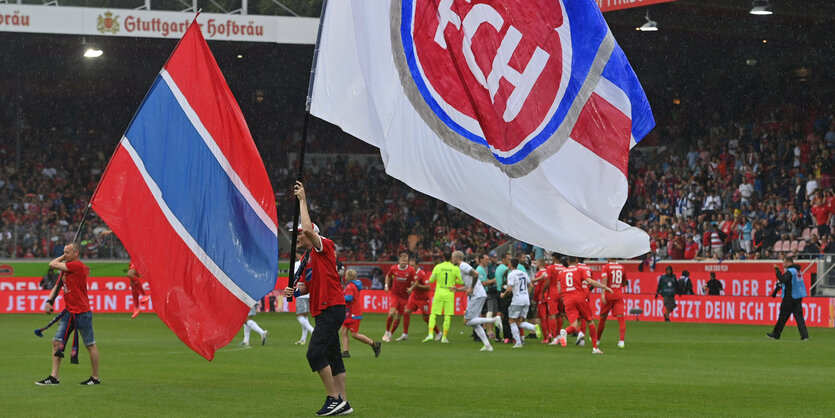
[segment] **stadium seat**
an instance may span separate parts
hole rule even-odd
[[[798,251],[799,241],[797,240],[793,240],[795,241],[791,241],[789,251],[794,252]]]
[[[812,236],[820,238],[819,235],[817,228],[810,228],[810,236]]]
[[[774,252],[779,253],[784,251],[783,246],[784,248],[784,241],[777,241],[774,246]]]
[[[811,235],[811,228],[805,228],[802,233],[801,237],[803,240],[807,240],[810,239]]]
[[[797,250],[798,252],[802,252],[805,249],[806,243],[805,241],[799,241]]]

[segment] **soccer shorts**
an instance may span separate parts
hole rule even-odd
[[[420,310],[422,313],[427,314],[430,312],[431,304],[431,300],[427,297],[410,297],[406,306],[406,310],[414,313]]]
[[[613,297],[611,298],[607,297],[606,302],[601,308],[601,315],[610,313],[614,316],[624,316],[624,305],[622,297],[615,298]]]
[[[564,299],[565,308],[569,323],[573,323],[579,319],[584,319],[588,321],[593,319],[589,302],[586,300],[584,295],[576,297],[568,297]]]
[[[548,309],[549,315],[557,315],[561,313],[565,313],[565,308],[562,296],[556,296],[548,301]]]
[[[526,318],[529,310],[529,305],[515,305],[511,304],[508,309],[508,317],[511,319],[522,318]]]
[[[306,356],[312,371],[317,372],[330,365],[333,376],[346,372],[342,358],[340,343],[339,330],[345,320],[346,314],[346,305],[332,305],[319,313],[315,318],[316,324],[310,339]]]
[[[549,314],[549,303],[544,302],[537,304],[537,314],[538,318],[543,319],[547,318]]]
[[[397,313],[403,314],[408,304],[408,298],[404,298],[396,295],[390,292],[389,297],[389,309],[395,308]]]
[[[309,305],[309,297],[305,297],[307,298],[297,298],[296,301],[296,314],[298,315],[302,314],[306,314],[310,312]]]
[[[445,294],[440,294],[436,293],[433,299],[431,309],[431,314],[438,315],[454,315],[454,293],[450,292]]]
[[[350,332],[354,333],[358,332],[361,320],[361,318],[352,318],[348,317],[350,318],[346,318],[342,325],[342,327],[347,328]]]
[[[470,320],[479,317],[481,313],[487,298],[485,295],[481,297],[469,298],[466,311],[464,317],[466,320]]]

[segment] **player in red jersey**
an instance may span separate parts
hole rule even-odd
[[[410,325],[410,315],[414,312],[420,311],[424,320],[428,325],[431,305],[431,298],[429,294],[431,287],[428,281],[429,277],[427,273],[419,265],[419,259],[415,256],[411,256],[409,261],[410,265],[415,271],[415,279],[413,283],[407,290],[409,294],[408,302],[403,314],[403,334],[396,341],[406,340],[408,337],[408,332]],[[435,326],[434,331],[436,335],[440,335],[439,329]]]
[[[590,267],[583,262],[586,259],[578,257],[577,267],[583,271],[583,275],[593,279],[593,275]],[[586,300],[590,302],[591,298],[591,290],[586,283],[587,282],[582,282],[582,286],[586,296]],[[587,321],[581,318],[580,321],[579,332],[585,335],[587,328]],[[578,345],[583,346],[585,345],[585,340],[582,338],[578,338]]]
[[[565,309],[559,285],[559,273],[564,270],[565,266],[561,264],[561,255],[557,253],[552,253],[552,264],[547,267],[549,279],[547,286],[549,322],[549,328],[555,333],[563,328],[563,320],[565,317]],[[558,335],[554,335],[550,345],[557,345],[559,341]]]
[[[131,318],[136,318],[143,308],[144,303],[148,302],[149,297],[145,292],[138,272],[132,261],[129,265],[127,272],[127,276],[130,280],[131,290],[133,298],[134,307],[134,311]]]
[[[362,289],[362,283],[357,278],[356,270],[349,269],[345,273],[344,277],[346,310],[346,315],[345,320],[340,330],[343,348],[342,355],[343,358],[350,358],[348,332],[355,339],[371,346],[375,357],[379,357],[381,349],[381,342],[373,340],[363,334],[358,333],[363,311],[362,302],[360,298],[360,292]]]
[[[607,264],[602,267],[601,276],[601,283],[608,286],[613,290],[612,294],[607,296],[605,293],[601,296],[601,301],[603,305],[601,309],[599,323],[597,329],[597,338],[599,341],[602,335],[607,317],[610,313],[617,318],[619,325],[620,338],[618,344],[618,348],[624,348],[625,324],[623,296],[623,291],[622,287],[626,280],[626,276],[623,265],[617,263],[616,259],[610,258]]]
[[[585,319],[588,324],[593,347],[592,354],[602,354],[597,345],[597,336],[590,304],[587,299],[586,290],[583,289],[583,284],[601,288],[611,293],[612,289],[592,279],[589,270],[577,266],[578,258],[570,255],[568,259],[569,266],[559,274],[559,286],[564,295],[565,309],[571,324],[568,328],[560,331],[560,344],[565,346],[567,335],[576,331],[579,324],[579,319]],[[584,338],[583,332],[578,332],[578,342]]]
[[[415,279],[415,269],[408,264],[409,260],[409,255],[406,251],[399,254],[399,264],[391,267],[385,278],[385,291],[390,292],[389,299],[389,309],[386,326],[386,331],[381,341],[387,342],[391,342],[392,333],[396,330],[399,325],[402,316],[408,303],[409,295],[407,290],[413,283]],[[401,337],[396,340],[401,341],[406,338]]]
[[[550,328],[550,324],[548,312],[548,298],[547,285],[549,281],[548,273],[546,268],[547,264],[544,258],[536,260],[537,271],[532,280],[534,284],[534,298],[537,308],[537,315],[542,325],[542,331],[545,338],[541,343],[548,343],[553,337],[555,330]]]

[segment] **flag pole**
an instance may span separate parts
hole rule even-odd
[[[311,104],[312,100],[312,92],[314,84],[319,48],[328,0],[323,0],[316,40],[314,47],[312,63],[309,79],[308,91],[305,102],[305,112],[303,126],[301,143],[298,162],[297,181],[301,181],[303,177],[304,163]],[[299,222],[300,210],[300,203],[297,197],[294,196],[294,215],[293,217],[290,254],[290,273],[288,276],[288,287],[293,287],[295,282],[290,283],[290,277],[295,277],[295,264],[297,252],[296,248],[298,236],[298,230],[297,226]],[[292,297],[287,297],[287,302],[292,301]]]

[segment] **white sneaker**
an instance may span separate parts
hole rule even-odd
[[[266,341],[267,341],[267,337],[269,333],[267,330],[264,330],[264,331],[261,337],[262,346],[265,345]]]
[[[440,343],[447,344],[451,342],[446,338],[442,338]]]
[[[624,340],[623,342],[622,340],[618,342],[617,347],[620,348],[624,348],[625,346]]]
[[[408,339],[408,335],[404,333],[405,334],[403,334],[394,341],[404,341]]]
[[[560,331],[559,342],[561,346],[566,347],[567,345],[567,333],[565,329],[561,329]]]
[[[238,345],[243,346],[250,346],[250,343],[247,341],[243,341]]]
[[[383,336],[382,339],[383,342],[391,342],[391,333],[387,331],[386,331]]]
[[[523,346],[524,345],[520,342],[515,343],[512,347],[513,349],[522,348]]]
[[[478,351],[485,352],[492,352],[493,350],[493,348],[494,347],[485,345]]]
[[[584,340],[585,335],[583,332],[579,332],[575,344],[581,347],[583,347],[585,344],[585,338]]]
[[[603,352],[598,348],[593,348],[592,354],[603,354]]]
[[[434,339],[435,341],[439,341],[441,340],[443,335],[442,332],[439,332],[435,334]]]
[[[294,341],[294,345],[304,345],[306,344],[306,340],[299,340],[295,342]]]
[[[498,316],[497,316],[493,318],[493,319],[495,327],[499,330],[499,333],[503,333],[503,328],[502,317]]]
[[[550,343],[548,344],[551,345],[555,345],[553,346],[559,345],[560,341],[560,337],[558,336],[559,337],[554,337]]]

